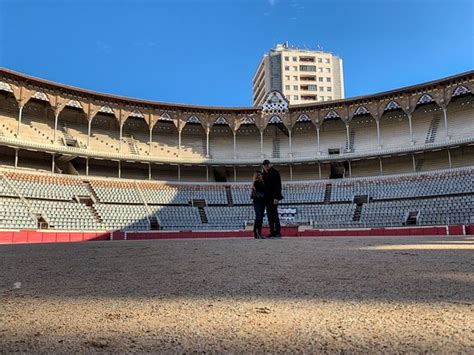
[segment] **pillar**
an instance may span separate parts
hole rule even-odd
[[[233,166],[234,181],[235,183],[237,180],[237,173],[236,168],[237,167]]]
[[[238,132],[234,131],[233,132],[233,158],[235,159],[237,158],[236,151],[236,133]]]
[[[293,179],[293,168],[292,164],[289,165],[290,173],[290,181],[294,180]]]
[[[382,148],[380,138],[380,120],[378,117],[376,120],[375,118],[377,132],[377,136],[378,148],[380,149]]]
[[[210,132],[209,128],[207,129],[206,130],[206,158],[209,158],[210,154],[210,148],[209,144]]]
[[[348,163],[349,173],[349,177],[352,177],[352,175],[351,162],[349,159]]]
[[[121,162],[119,159],[118,164],[118,178],[121,178]]]
[[[444,118],[445,131],[446,139],[450,139],[448,128],[447,108],[447,107],[443,105],[442,107]]]
[[[178,163],[177,167],[178,181],[182,180],[181,179],[181,175],[180,166]]]
[[[260,142],[261,154],[262,159],[264,155],[263,152],[263,132],[264,131],[260,130]]]
[[[16,169],[18,166],[18,160],[19,150],[17,147],[15,150],[15,159],[14,168]]]
[[[209,182],[209,167],[210,166],[206,165],[206,181]]]
[[[151,180],[152,178],[152,166],[150,162],[148,164],[148,179]]]
[[[416,172],[416,160],[414,154],[410,154],[412,155],[412,162],[413,168],[413,172]]]
[[[448,147],[447,151],[448,155],[449,168],[452,168],[452,163],[450,150]]]
[[[181,129],[178,129],[178,157],[181,153]]]
[[[379,161],[380,175],[383,175],[383,167],[382,160],[379,156]]]
[[[407,113],[409,124],[410,135],[411,139],[411,143],[414,144],[414,139],[412,127],[412,115],[411,113]]]
[[[22,117],[22,112],[24,105],[19,105],[19,112],[18,119],[17,134],[17,138],[19,137],[20,133],[20,129]]]
[[[53,152],[52,157],[52,163],[51,172],[54,173],[55,171],[55,155]]]
[[[349,123],[346,123],[346,135],[347,143],[347,147],[346,151],[351,151],[350,147],[351,143],[350,140],[349,127]]]
[[[316,127],[317,131],[317,154],[319,155],[321,154],[320,147],[320,127]]]
[[[89,157],[86,157],[86,176],[90,175],[89,174]]]
[[[120,123],[119,134],[119,152],[123,151],[122,150],[122,139],[123,125],[124,124]]]
[[[53,139],[53,143],[54,145],[57,144],[57,139],[56,141],[57,133],[57,129],[58,121],[59,111],[55,110],[55,119],[54,126]]]
[[[291,156],[292,153],[292,131],[290,130],[288,130],[289,134],[288,136],[289,148],[289,152]]]
[[[88,149],[90,146],[91,130],[91,125],[92,121],[91,119],[89,120],[88,121],[88,130],[87,145]]]
[[[152,150],[153,136],[152,132],[153,128],[154,127],[150,127],[149,132],[149,155],[151,155]]]
[[[318,162],[319,179],[322,179],[322,175],[321,164],[322,163]]]

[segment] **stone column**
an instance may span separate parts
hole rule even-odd
[[[233,158],[235,159],[237,158],[236,151],[236,133],[238,132],[233,130]]]
[[[151,155],[152,151],[153,136],[152,129],[153,131],[153,127],[150,127],[149,132],[149,150],[148,154]]]
[[[119,134],[119,152],[123,151],[122,150],[122,137],[123,127],[123,123],[120,123]]]
[[[14,168],[16,169],[18,166],[18,160],[19,150],[17,147],[15,150],[15,159]]]
[[[444,104],[442,107],[444,117],[444,121],[445,129],[446,139],[448,140],[450,139],[448,127],[447,107]]]
[[[377,134],[377,138],[378,148],[381,149],[382,147],[380,137],[380,118],[376,118],[375,120],[376,124]]]
[[[292,154],[292,131],[290,128],[288,131],[289,133],[288,137],[289,149],[289,153],[291,157]]]
[[[316,127],[317,131],[317,154],[319,155],[321,154],[320,147],[320,127]]]
[[[87,144],[87,148],[91,147],[90,146],[91,130],[91,128],[92,120],[88,120],[88,131]]]
[[[58,119],[60,112],[59,110],[55,110],[55,118],[54,125],[53,140],[53,144],[56,145],[57,143],[57,138],[56,140],[57,135],[57,131]]]
[[[263,148],[263,132],[264,131],[260,130],[260,143],[261,155],[262,159],[264,157]]]
[[[379,156],[379,161],[380,175],[383,175],[383,166],[381,158]]]
[[[408,118],[409,122],[409,128],[410,132],[411,142],[413,144],[415,143],[414,140],[412,125],[412,115],[411,113],[407,113]]]
[[[448,147],[447,152],[448,154],[449,168],[452,168],[452,163],[450,150]]]
[[[210,154],[209,137],[210,139],[210,129],[208,128],[206,128],[206,158],[209,158]]]
[[[346,150],[347,152],[351,151],[350,146],[351,142],[350,142],[349,125],[349,123],[345,123],[346,129],[347,148]]]
[[[22,117],[22,113],[24,105],[20,104],[19,107],[18,124],[17,129],[17,133],[16,135],[18,139],[20,135],[20,129]]]

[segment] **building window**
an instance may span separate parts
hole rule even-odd
[[[293,87],[294,90],[298,90],[298,86],[296,85],[294,86]]]
[[[322,72],[321,73],[323,72],[323,68],[322,67],[318,67],[318,72]]]
[[[285,90],[290,90],[290,85],[285,85]]]
[[[298,71],[298,67],[296,66],[292,66],[293,71]]]
[[[293,96],[294,100],[298,100],[298,95],[295,95]]]
[[[316,72],[316,66],[312,65],[300,65],[300,70],[303,71]]]
[[[318,63],[322,63],[322,58],[318,58]]]
[[[294,57],[292,58],[295,63],[297,61],[297,57]]]
[[[332,72],[331,71],[331,69],[329,68],[325,68],[325,71],[328,73]]]
[[[330,63],[330,59],[328,58],[326,58],[325,61],[325,63],[329,64]]]
[[[308,89],[306,90],[311,91],[317,91],[317,86],[315,85],[308,85]]]
[[[285,61],[289,61],[289,57],[287,56],[285,56],[284,59]]]
[[[289,66],[285,66],[285,70],[288,71],[290,70],[290,67]]]
[[[293,80],[297,81],[298,80],[298,76],[293,76]]]
[[[323,82],[324,78],[322,77],[320,77],[318,78],[319,82]]]
[[[319,91],[324,92],[324,87],[320,86],[319,89]]]
[[[329,92],[332,92],[332,88],[330,87],[325,88],[328,89],[325,91]]]
[[[332,96],[328,96],[327,98],[328,100],[332,100]]]
[[[290,80],[290,76],[289,75],[285,75],[285,80],[289,81]]]
[[[331,82],[331,78],[329,77],[327,77],[326,80],[326,82]]]

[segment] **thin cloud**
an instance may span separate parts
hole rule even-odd
[[[97,40],[96,43],[96,47],[98,51],[104,53],[108,54],[111,52],[112,48],[109,44],[103,41],[99,40]]]
[[[268,0],[269,5],[271,6],[275,6],[277,1],[278,0]]]

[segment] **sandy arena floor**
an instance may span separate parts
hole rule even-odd
[[[68,352],[72,351],[129,352],[335,352],[449,352],[474,353],[474,238],[402,238],[395,238],[287,238],[280,240],[226,239],[140,241],[26,245],[0,245],[0,352]]]

